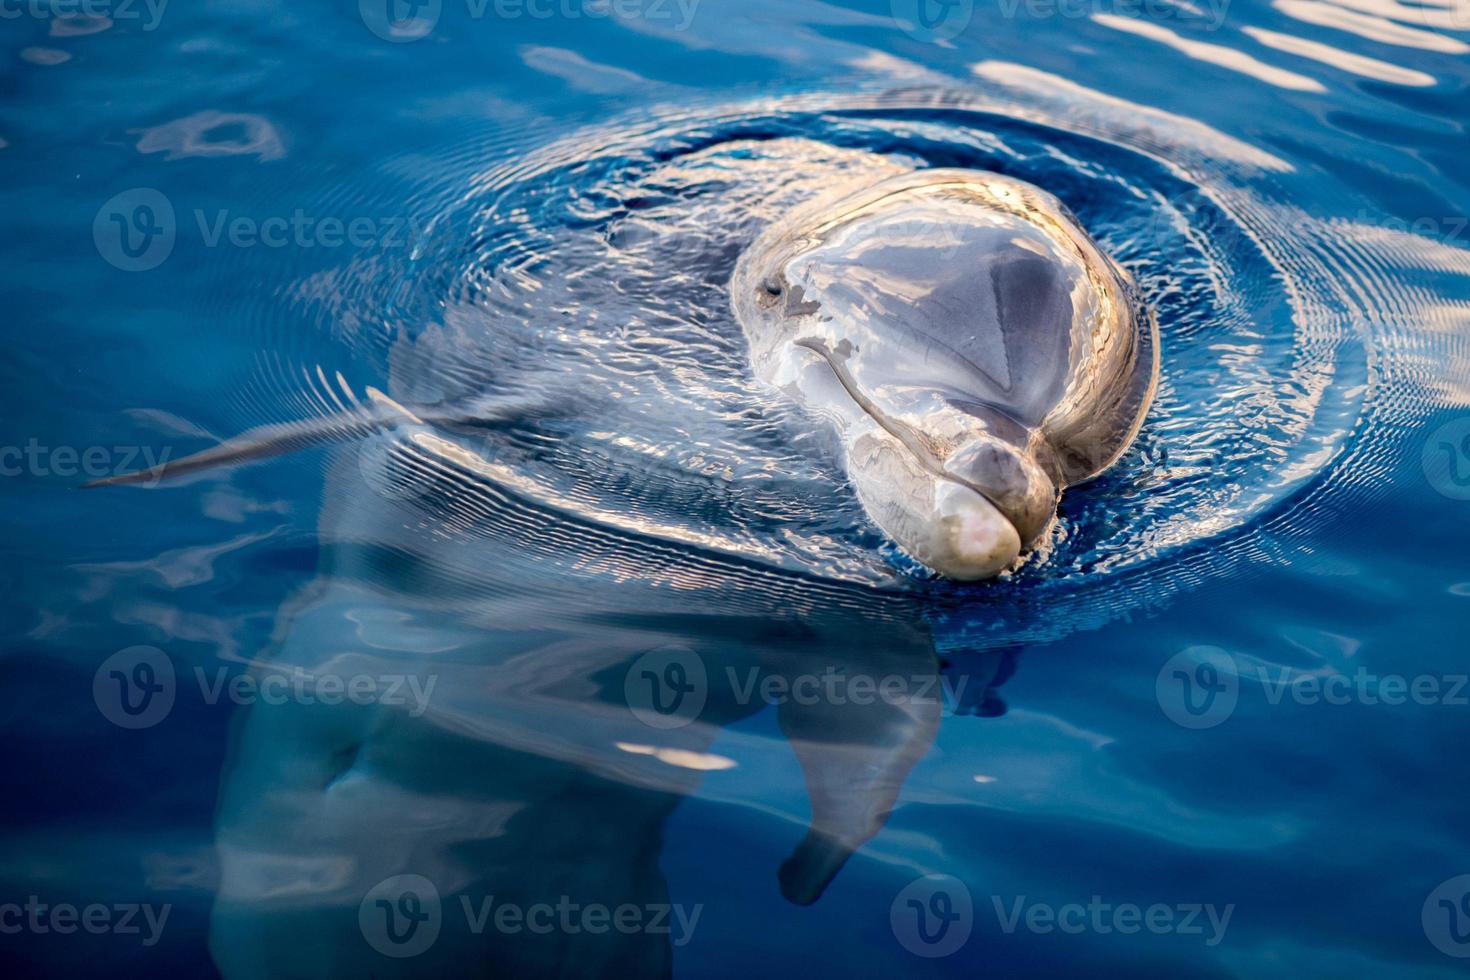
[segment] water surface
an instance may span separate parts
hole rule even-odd
[[[1238,0],[1208,4],[769,2],[304,5],[254,1],[7,17],[0,159],[10,251],[4,452],[6,832],[0,840],[0,903],[107,908],[106,926],[66,933],[45,912],[0,936],[16,975],[540,975],[1453,976],[1470,953],[1470,853],[1464,825],[1470,463],[1470,242],[1466,121],[1470,12],[1462,0]],[[1162,328],[1162,384],[1137,443],[1105,477],[1069,491],[1046,547],[1009,577],[963,588],[927,576],[868,523],[821,431],[753,379],[724,288],[741,249],[795,204],[837,185],[935,165],[998,170],[1054,192],[1140,285]],[[372,402],[404,406],[404,420],[378,433],[152,489],[76,490],[85,479],[189,453],[261,424],[326,417]],[[631,912],[624,928],[497,926],[493,910],[562,905]],[[861,684],[889,679],[900,696],[862,700]]]

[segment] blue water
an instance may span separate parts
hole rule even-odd
[[[1466,825],[1470,580],[1470,9],[1463,0],[1218,0],[1208,3],[730,0],[373,4],[99,3],[81,18],[5,3],[0,169],[5,237],[3,691],[0,955],[12,976],[1450,976],[1470,958],[1470,840]],[[959,587],[924,574],[868,522],[828,449],[751,377],[724,287],[739,251],[790,207],[840,182],[924,165],[994,169],[1051,190],[1137,282],[1160,320],[1160,392],[1134,448],[1100,480],[1070,491],[1042,552],[1001,580]],[[329,416],[388,404],[392,425],[152,488],[76,489],[81,482],[191,453],[261,425]],[[864,700],[856,682],[887,679],[899,696]]]

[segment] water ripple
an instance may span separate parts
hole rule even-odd
[[[439,163],[411,196],[418,218],[412,248],[385,249],[300,277],[285,299],[325,334],[276,344],[247,400],[326,415],[373,383],[407,406],[436,406],[438,424],[372,441],[327,495],[350,500],[367,481],[404,520],[445,538],[493,539],[516,558],[502,568],[461,571],[490,593],[535,579],[552,595],[566,572],[679,593],[768,610],[795,601],[848,603],[863,593],[925,593],[992,619],[954,636],[983,645],[976,631],[1055,632],[1080,625],[1041,611],[1075,607],[1106,618],[1201,582],[1227,568],[1282,559],[1342,501],[1374,495],[1405,428],[1447,399],[1433,361],[1466,356],[1455,330],[1467,313],[1406,282],[1405,268],[1465,276],[1470,260],[1463,250],[1342,220],[1321,221],[1286,203],[1294,169],[1268,151],[1156,109],[1130,104],[1031,69],[991,62],[974,67],[982,92],[915,90],[860,97],[813,96],[660,112],[575,133],[530,153],[471,168],[472,152]],[[1161,322],[1164,361],[1158,399],[1134,448],[1103,478],[1067,493],[1052,539],[1013,576],[978,588],[936,582],[891,550],[852,497],[833,449],[809,422],[751,378],[724,287],[738,254],[768,222],[827,186],[920,166],[967,166],[1016,175],[1055,192],[1140,284]],[[485,398],[519,399],[528,407],[515,419],[477,419],[473,406]],[[336,209],[371,207],[360,188],[343,188]]]

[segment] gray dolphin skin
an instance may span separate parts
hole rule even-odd
[[[1053,520],[1062,490],[1100,474],[1123,453],[1137,432],[1153,397],[1158,371],[1157,325],[1128,275],[1102,252],[1060,200],[1028,183],[989,172],[932,168],[903,174],[851,191],[841,190],[796,209],[761,235],[740,259],[731,283],[732,306],[747,338],[756,375],[835,427],[855,491],[871,519],[907,553],[934,571],[957,580],[983,580],[1014,566],[1042,537]]]

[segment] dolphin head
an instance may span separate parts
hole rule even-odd
[[[1052,196],[1020,181],[976,171],[934,170],[905,174],[807,205],[766,231],[742,256],[731,282],[732,305],[746,333],[756,374],[834,425],[840,434],[849,478],[871,518],[908,553],[941,575],[964,580],[989,578],[1013,564],[1045,534],[1065,486],[1099,473],[1127,448],[1151,396],[1154,372],[1152,322],[1123,273],[1097,249],[1068,210]]]

